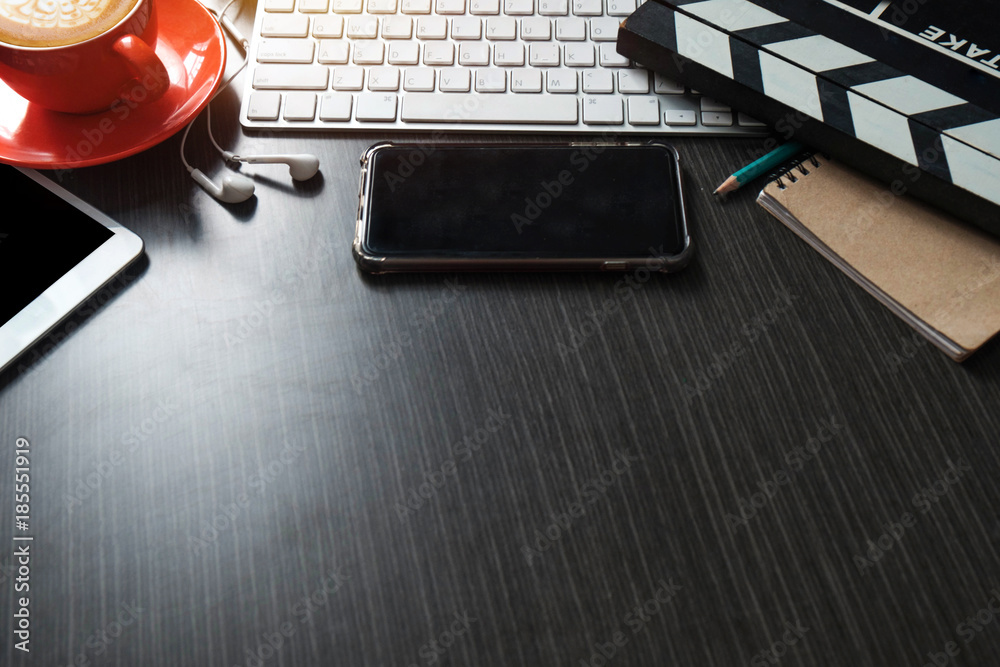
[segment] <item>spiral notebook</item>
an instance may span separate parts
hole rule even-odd
[[[893,194],[889,187],[818,155],[774,177],[759,195],[758,203],[911,326],[956,361],[962,361],[1000,331],[1000,239],[908,197]]]

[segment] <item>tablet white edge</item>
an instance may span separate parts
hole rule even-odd
[[[21,353],[43,338],[85,301],[97,292],[141,255],[144,247],[142,239],[100,211],[34,170],[17,167],[19,171],[65,200],[112,231],[113,235],[94,251],[51,285],[46,290],[0,328],[0,372],[6,370]]]

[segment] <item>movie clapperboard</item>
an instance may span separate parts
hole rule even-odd
[[[648,0],[623,22],[618,35],[618,51],[638,63],[771,124],[777,136],[797,139],[884,182],[892,193],[906,192],[1000,236],[1000,34],[996,34],[997,22],[981,12],[1000,14],[997,8],[982,8],[980,2],[951,2],[949,6],[912,2],[896,3],[865,0]]]

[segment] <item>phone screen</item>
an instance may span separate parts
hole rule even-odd
[[[639,257],[677,254],[684,250],[687,236],[678,184],[676,154],[665,145],[580,145],[548,146],[464,146],[430,145],[388,146],[372,151],[366,217],[365,249],[374,255],[488,258],[576,258]]]

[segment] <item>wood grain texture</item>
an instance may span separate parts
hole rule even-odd
[[[220,141],[240,152],[312,150],[322,156],[322,175],[292,186],[280,168],[255,167],[259,196],[245,205],[220,207],[187,178],[177,159],[178,138],[118,163],[61,174],[64,184],[144,237],[148,259],[60,344],[41,343],[39,359],[0,378],[0,441],[8,453],[19,435],[32,441],[32,654],[12,649],[11,548],[3,551],[3,654],[7,664],[176,665],[761,665],[772,647],[784,665],[922,665],[955,641],[955,665],[1000,665],[1000,618],[976,631],[960,625],[998,599],[1000,535],[997,448],[1000,350],[992,343],[962,366],[949,361],[754,204],[752,187],[721,203],[709,196],[719,180],[762,145],[752,140],[679,140],[698,251],[691,266],[675,276],[650,278],[622,296],[618,275],[492,275],[364,277],[350,256],[360,153],[382,135],[243,136],[235,122],[236,94],[226,94],[215,103]],[[189,161],[210,171],[221,172],[199,124],[189,140]],[[856,561],[888,530],[881,558],[861,572]],[[5,489],[13,480],[13,454],[0,457]],[[2,535],[13,535],[12,511],[4,511]],[[611,314],[594,320],[610,298]]]

